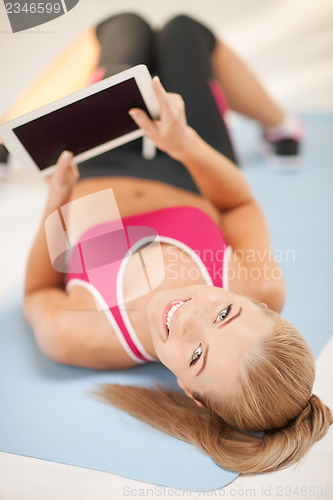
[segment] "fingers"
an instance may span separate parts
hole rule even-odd
[[[79,179],[80,175],[78,167],[76,164],[77,163],[71,163],[71,170],[72,178],[72,182],[75,182]]]
[[[164,88],[158,76],[155,76],[152,81],[153,87],[155,93],[162,111],[162,109],[168,109],[168,105],[169,103],[168,98],[168,94]]]
[[[155,124],[154,123],[143,110],[136,108],[134,108],[129,111],[130,115],[135,122],[138,126],[139,128],[143,129],[147,136],[152,138],[156,130]]]
[[[63,168],[71,164],[72,159],[74,154],[69,151],[63,151],[59,157],[56,164]]]
[[[184,102],[182,96],[176,93],[167,92],[164,88],[157,76],[153,77],[153,87],[160,106],[161,112],[161,117],[165,116],[164,117],[168,119],[172,118],[180,111],[184,111],[185,107]]]
[[[158,76],[155,76],[152,81],[153,88],[160,106],[161,114],[162,119],[162,115],[167,116],[170,114],[171,94],[167,93],[162,85]],[[138,126],[144,130],[149,137],[156,131],[156,127],[154,123],[148,116],[145,112],[137,108],[133,108],[128,112]]]
[[[57,171],[61,173],[57,175],[67,175],[69,174],[72,181],[76,181],[79,177],[79,173],[77,165],[73,162],[73,153],[69,151],[63,151],[58,159],[57,164]]]

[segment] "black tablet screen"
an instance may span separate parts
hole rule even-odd
[[[138,128],[132,119],[128,114],[128,110],[132,107],[138,107],[148,112],[134,78],[127,80],[90,96],[84,98],[13,129],[14,132],[35,162],[41,170],[55,164],[59,156],[63,150],[70,150],[76,155],[128,133]]]

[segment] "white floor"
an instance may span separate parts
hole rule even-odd
[[[4,3],[0,3],[0,117],[55,56],[84,29],[112,13],[131,10],[144,14],[152,23],[158,25],[178,13],[188,13],[206,22],[244,57],[261,78],[273,95],[285,106],[302,111],[333,112],[333,4],[331,0],[242,0],[207,0],[195,3],[184,0],[161,2],[150,0],[141,0],[140,5],[135,0],[125,0],[118,6],[108,0],[80,0],[79,4],[68,14],[46,25],[22,33],[12,34],[4,9]],[[0,453],[0,500],[105,499],[125,497],[123,486],[133,488],[132,495],[140,496],[139,488],[149,488],[149,486],[109,474],[6,454]],[[28,181],[17,167],[12,164],[10,181],[0,183],[0,229],[1,239],[0,298],[23,279],[26,259],[46,195],[44,183]],[[326,438],[314,446],[301,465],[294,469],[253,477],[242,477],[225,489],[209,496],[224,496],[262,498],[296,498],[333,499],[333,430]],[[317,361],[316,392],[333,408],[330,364],[333,354],[332,340]],[[164,496],[180,496],[174,491],[166,490]],[[157,492],[153,495],[146,490],[145,497],[158,498]],[[196,495],[192,493],[189,498],[201,498],[209,495]],[[324,494],[327,486],[331,486],[331,495]]]

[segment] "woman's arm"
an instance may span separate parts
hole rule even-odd
[[[186,142],[184,143],[182,151],[178,153],[177,159],[186,166],[199,188],[202,194],[207,198],[222,212],[241,206],[253,200],[253,196],[249,186],[245,178],[238,167],[231,161],[205,142],[193,129],[189,128]]]
[[[280,268],[273,257],[269,233],[262,211],[257,203],[245,178],[237,166],[205,142],[192,128],[187,125],[183,100],[180,95],[167,93],[163,88],[158,79],[154,78],[153,84],[160,106],[160,119],[153,123],[143,111],[135,109],[129,112],[139,126],[143,128],[148,136],[162,150],[185,165],[193,177],[203,195],[211,201],[220,211],[220,227],[233,250],[230,266],[230,285],[233,291],[244,294],[266,303],[274,310],[281,311],[285,300],[285,284]]]
[[[185,165],[195,180],[200,190],[220,211],[220,226],[223,233],[233,250],[229,268],[230,272],[229,285],[235,293],[245,293],[249,296],[267,304],[272,309],[280,312],[284,306],[286,292],[284,280],[280,269],[273,256],[268,228],[263,214],[250,189],[249,185],[237,166],[210,146],[195,133],[189,132],[189,139],[182,155],[179,156],[180,161]]]
[[[253,198],[247,182],[237,166],[205,142],[186,122],[184,101],[180,95],[166,92],[156,76],[153,80],[153,86],[160,105],[160,120],[151,121],[144,111],[137,109],[130,110],[130,114],[135,121],[145,132],[148,137],[154,142],[157,147],[185,165],[194,179],[203,195],[207,198],[221,211],[229,210],[246,202]]]
[[[118,342],[110,333],[110,326],[103,312],[85,306],[85,302],[76,298],[70,293],[66,293],[63,289],[63,273],[55,270],[52,266],[46,239],[45,224],[47,217],[71,200],[72,189],[79,176],[76,165],[71,165],[72,153],[64,152],[58,160],[55,173],[48,181],[49,195],[39,229],[32,246],[27,265],[23,306],[26,319],[32,327],[37,345],[46,356],[59,363],[99,369],[120,369],[137,364],[127,356]]]
[[[72,155],[68,152],[64,152],[58,160],[55,174],[47,180],[49,193],[41,223],[29,254],[26,271],[23,305],[24,313],[28,323],[32,326],[38,345],[45,354],[60,362],[60,350],[61,342],[57,343],[59,350],[56,346],[54,331],[56,312],[64,309],[68,300],[67,294],[62,290],[63,280],[63,273],[56,271],[52,265],[47,244],[45,229],[45,223],[48,216],[68,202],[74,184],[78,178],[78,171],[76,165],[71,165]],[[59,330],[58,338],[62,337]]]
[[[51,178],[47,178],[48,186],[48,197],[40,226],[29,254],[26,271],[24,296],[25,294],[25,299],[34,292],[41,289],[50,287],[61,288],[63,283],[63,273],[56,271],[52,265],[47,244],[45,228],[45,223],[50,214],[56,211],[70,200],[72,189],[79,177],[77,166],[71,163],[73,155],[65,150],[58,160],[55,173]]]

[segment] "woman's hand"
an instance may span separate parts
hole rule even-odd
[[[160,116],[159,120],[152,121],[144,111],[137,108],[133,108],[128,112],[138,126],[143,129],[148,138],[150,138],[159,149],[165,152],[174,158],[180,160],[189,144],[194,132],[192,128],[188,126],[185,113],[185,105],[182,97],[178,94],[166,92],[161,83],[158,77],[154,77],[152,81],[153,87],[160,106]]]
[[[59,206],[68,202],[73,188],[79,177],[79,172],[76,164],[72,163],[73,153],[64,150],[57,161],[55,172],[52,176],[45,178],[48,184],[49,196],[49,203]]]

